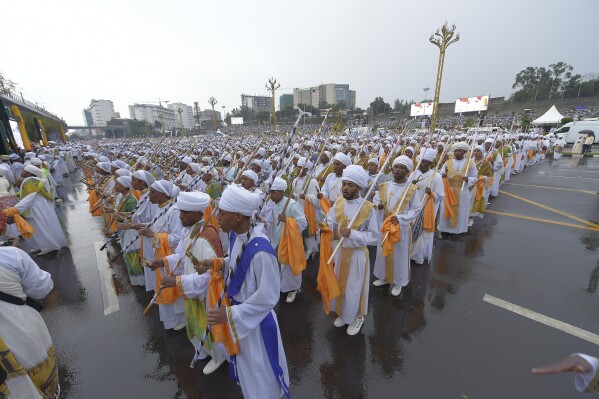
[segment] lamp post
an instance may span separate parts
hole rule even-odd
[[[430,89],[430,87],[425,87],[424,89],[423,87],[424,95],[424,101],[426,104],[427,100],[427,93]]]
[[[271,91],[272,99],[272,106],[271,110],[272,116],[272,134],[274,135],[276,132],[276,121],[275,98],[275,93],[276,89],[280,88],[280,83],[277,83],[276,79],[272,77],[271,77],[265,87],[267,88],[270,93]],[[305,123],[305,118],[304,121]]]
[[[221,119],[221,126],[224,126],[224,124],[223,124],[225,120],[226,115],[225,110],[226,106],[224,105],[222,105],[223,113]]]
[[[441,86],[445,55],[447,48],[453,43],[459,41],[460,35],[455,33],[456,28],[455,24],[450,27],[446,23],[439,29],[434,34],[429,37],[430,42],[438,47],[440,52],[438,66],[435,91],[433,103],[433,111],[431,119],[431,124],[430,131],[433,132],[437,125],[438,115],[439,99]]]
[[[216,121],[215,106],[218,102],[215,97],[210,97],[208,101],[209,104],[211,105],[213,113],[213,131],[216,131]]]

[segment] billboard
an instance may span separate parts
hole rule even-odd
[[[424,103],[420,103],[412,104],[411,107],[410,116],[428,116],[432,115],[433,109],[433,103],[431,102],[428,102]]]
[[[488,109],[489,99],[490,96],[481,96],[465,98],[460,98],[456,100],[454,113],[471,112],[485,111]]]
[[[231,117],[231,125],[243,125],[243,117]]]

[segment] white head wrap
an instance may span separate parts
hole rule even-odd
[[[393,162],[393,166],[397,165],[398,164],[404,165],[408,170],[410,172],[414,169],[414,165],[412,161],[408,156],[403,155],[396,157]]]
[[[118,183],[127,188],[131,188],[131,186],[132,178],[129,176],[121,176],[116,179]]]
[[[122,168],[118,169],[114,172],[119,176],[131,176],[131,172],[129,170]]]
[[[111,163],[109,162],[100,162],[95,166],[106,172],[111,173]]]
[[[154,176],[148,171],[144,170],[139,170],[134,172],[132,176],[138,179],[139,180],[144,181],[149,188],[155,180]]]
[[[253,193],[243,188],[233,184],[230,184],[223,192],[219,204],[219,208],[224,211],[238,213],[247,216],[252,216],[258,207],[260,198],[259,195]]]
[[[452,148],[454,150],[460,150],[467,151],[470,149],[469,145],[464,142],[455,142]]]
[[[192,158],[189,156],[185,156],[178,162],[184,163],[189,165],[192,161]]]
[[[415,151],[414,147],[410,146],[407,146],[404,151],[404,152],[409,150],[410,152],[411,150],[412,156],[415,152]]]
[[[344,169],[342,179],[344,181],[348,181],[356,184],[361,188],[365,188],[368,183],[368,173],[361,166],[357,165],[349,165]]]
[[[431,148],[426,148],[428,149],[425,149],[423,154],[422,155],[422,160],[424,160],[432,162],[435,158],[437,154],[437,152],[435,149]]]
[[[180,191],[180,189],[171,182],[166,180],[158,180],[151,184],[151,188],[152,188],[164,194],[170,198],[176,198]]]
[[[194,191],[196,192],[182,192],[178,194],[177,201],[177,206],[181,211],[204,212],[210,203],[211,198],[208,194],[201,192]]]
[[[45,174],[41,169],[36,167],[36,166],[30,164],[30,165],[25,166],[24,170],[34,175],[36,178],[40,179],[45,180]]]
[[[242,174],[242,176],[244,176],[250,179],[254,182],[254,185],[257,185],[258,183],[259,178],[257,174],[254,171],[250,170],[245,170]]]
[[[369,159],[368,163],[373,163],[377,165],[379,165],[379,159],[375,157],[376,158],[373,158]]]
[[[190,162],[189,164],[188,162],[188,167],[190,167],[194,173],[199,173],[200,169],[200,165],[196,163]]]
[[[274,180],[272,185],[270,189],[272,191],[283,191],[287,190],[288,185],[286,181],[280,177],[276,177]]]
[[[230,162],[232,162],[232,156],[230,154],[226,154],[222,159],[222,160]]]
[[[31,164],[35,166],[41,166],[42,164],[42,160],[38,158],[31,158],[30,161]]]
[[[336,153],[333,159],[338,161],[342,163],[347,166],[353,165],[351,160],[348,156],[341,152],[337,152],[339,153]]]

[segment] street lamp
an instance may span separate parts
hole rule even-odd
[[[214,107],[218,102],[215,97],[210,97],[208,101],[209,104],[211,105],[213,113],[213,131],[216,131],[216,116]]]
[[[224,105],[222,105],[223,112],[221,120],[222,122],[220,123],[224,122],[226,114],[225,115],[225,110],[226,106]],[[225,125],[220,125],[223,126]]]
[[[439,28],[434,34],[429,37],[430,42],[438,47],[440,52],[437,74],[435,93],[433,103],[433,111],[431,119],[431,124],[430,131],[434,132],[437,124],[438,114],[439,100],[444,62],[446,49],[453,43],[458,42],[460,35],[455,33],[456,26],[454,24],[449,28],[446,22],[439,31]]]
[[[425,87],[424,89],[423,87],[424,95],[424,101],[426,104],[427,100],[427,93],[430,89],[430,87]]]

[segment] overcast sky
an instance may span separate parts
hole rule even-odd
[[[391,0],[213,1],[171,0],[32,1],[19,0],[13,14],[2,17],[3,42],[0,71],[19,84],[24,96],[66,119],[69,125],[83,124],[82,110],[92,98],[111,99],[122,117],[129,117],[128,104],[164,100],[191,104],[198,100],[202,109],[208,108],[208,98],[213,95],[227,111],[240,106],[240,93],[267,94],[264,83],[273,75],[281,84],[280,93],[291,93],[293,87],[308,87],[323,83],[348,83],[357,93],[357,106],[365,108],[377,95],[392,103],[395,98],[423,100],[423,87],[430,87],[428,98],[433,96],[438,56],[438,49],[428,42],[428,37],[446,21],[456,24],[462,39],[448,48],[440,101],[447,102],[462,97],[481,95],[501,96],[510,94],[515,74],[527,66],[545,66],[560,60],[573,65],[577,73],[599,73],[599,55],[596,30],[599,0],[575,0],[568,2],[551,0],[453,1],[442,0],[412,1]]]

